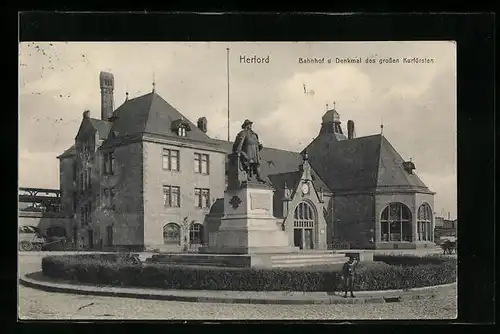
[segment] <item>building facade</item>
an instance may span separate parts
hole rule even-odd
[[[155,92],[131,99],[114,109],[113,104],[114,79],[111,73],[100,74],[101,96],[101,119],[91,118],[88,111],[84,112],[81,124],[73,145],[60,156],[61,203],[64,210],[73,215],[77,223],[78,243],[87,248],[106,248],[153,249],[165,251],[188,251],[208,243],[210,232],[216,231],[224,212],[223,196],[226,185],[227,154],[232,151],[232,143],[211,138],[207,135],[207,119],[200,116],[196,126]],[[281,220],[283,229],[288,232],[290,244],[305,250],[322,250],[344,245],[354,248],[414,248],[432,246],[434,226],[433,207],[434,195],[416,175],[414,162],[403,159],[383,135],[377,135],[355,138],[353,121],[348,121],[348,136],[344,135],[338,112],[332,108],[324,114],[318,136],[300,153],[265,147],[261,152],[261,173],[275,190],[273,201],[274,215]]]

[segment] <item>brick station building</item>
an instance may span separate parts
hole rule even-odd
[[[100,72],[101,101],[101,118],[92,118],[89,111],[85,111],[73,145],[59,156],[62,210],[75,218],[76,226],[74,239],[87,248],[159,249],[165,251],[191,250],[208,243],[209,232],[217,230],[224,209],[223,197],[226,184],[226,158],[232,147],[232,142],[210,138],[207,134],[207,119],[201,116],[195,125],[155,92],[129,99],[115,109],[113,103],[114,78],[111,73]],[[344,135],[338,111],[331,109],[324,114],[317,137],[299,153],[267,147],[262,149],[262,173],[274,188],[274,214],[289,236],[290,243],[303,249],[325,250],[342,244],[353,248],[415,248],[432,246],[434,224],[433,209],[434,195],[415,173],[415,163],[403,159],[382,134],[355,138],[353,122],[348,122],[348,136]]]

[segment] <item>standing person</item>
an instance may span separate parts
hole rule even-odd
[[[352,256],[350,256],[348,261],[344,263],[342,271],[343,278],[344,284],[344,298],[347,298],[348,289],[350,292],[351,298],[354,298],[353,290],[354,280],[355,269],[359,261]]]

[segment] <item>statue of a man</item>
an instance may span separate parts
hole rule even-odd
[[[253,122],[247,119],[242,125],[243,130],[239,132],[233,145],[233,152],[238,154],[239,157],[244,169],[247,173],[249,181],[255,174],[257,181],[265,183],[265,180],[261,178],[260,169],[260,151],[263,147],[259,140],[258,136],[252,129]]]

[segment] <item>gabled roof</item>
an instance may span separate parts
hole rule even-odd
[[[395,187],[415,190],[430,191],[416,174],[408,174],[403,167],[403,158],[399,155],[386,138],[381,135],[373,135],[340,141],[334,140],[333,134],[323,133],[312,141],[307,148],[310,164],[325,182],[329,189],[333,191],[345,191],[374,189],[386,187]]]
[[[273,186],[276,190],[283,190],[286,182],[286,187],[293,192],[297,187],[302,177],[302,172],[297,169],[296,171],[275,174],[271,174],[267,176],[269,180]],[[313,183],[315,189],[318,191],[321,189],[328,192],[328,188],[323,181],[317,174],[313,168],[311,168],[312,183]]]
[[[109,133],[112,126],[112,123],[108,121],[98,119],[90,118],[89,117],[90,122],[94,128],[95,128],[99,135],[99,139],[103,140],[107,138]]]
[[[60,159],[63,158],[68,158],[76,155],[76,149],[75,145],[72,145],[71,147],[66,150],[60,155],[56,158]]]
[[[275,174],[268,175],[268,178],[273,186],[277,190],[284,190],[285,186],[293,192],[297,187],[300,181],[302,174],[298,169],[297,171]]]
[[[172,122],[184,119],[189,125],[191,131],[187,131],[186,137],[183,139],[209,143],[213,143],[213,139],[209,137],[195,125],[187,119],[177,110],[157,94],[153,92],[148,94],[129,100],[116,109],[113,115],[113,123],[111,130],[118,134],[117,138],[124,136],[133,136],[139,134],[149,134],[167,137],[179,138],[177,134],[172,131]]]

